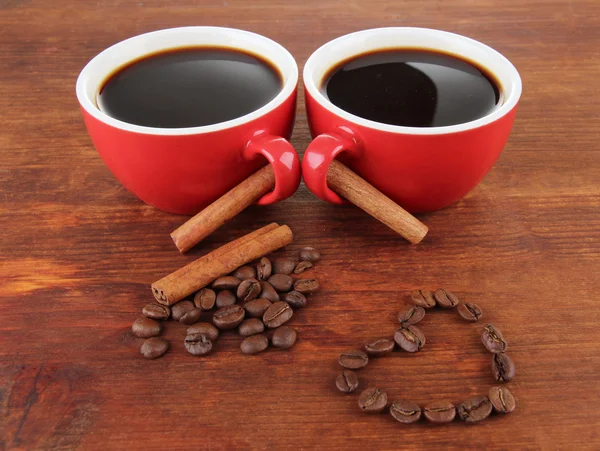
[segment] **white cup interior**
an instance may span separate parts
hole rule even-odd
[[[421,28],[395,27],[365,30],[343,36],[324,44],[311,55],[306,63],[303,73],[305,86],[311,97],[324,107],[347,121],[366,127],[397,133],[426,135],[458,132],[478,127],[493,122],[509,112],[517,103],[520,97],[522,88],[521,80],[517,70],[508,59],[493,49],[475,40],[456,34],[437,30]],[[502,103],[487,115],[474,121],[442,127],[407,127],[380,123],[356,116],[332,104],[320,90],[325,77],[337,64],[353,57],[376,50],[405,48],[431,50],[458,56],[488,70],[500,84],[501,97]]]
[[[236,29],[217,27],[208,27],[198,26],[167,29],[139,35],[115,44],[94,57],[84,68],[77,79],[76,92],[78,99],[83,108],[95,118],[120,129],[141,133],[164,135],[180,135],[204,133],[226,129],[249,122],[274,109],[282,103],[293,93],[298,81],[298,68],[293,56],[282,46],[274,41],[258,34]],[[237,49],[262,57],[272,63],[279,71],[283,79],[283,87],[277,96],[264,106],[248,114],[232,120],[206,126],[182,128],[157,128],[126,123],[107,115],[98,108],[96,98],[104,82],[120,68],[142,57],[170,49],[192,46],[210,46]]]

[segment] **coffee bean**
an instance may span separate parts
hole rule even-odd
[[[236,327],[243,321],[245,315],[245,311],[240,305],[235,304],[228,306],[224,307],[216,311],[213,316],[213,324],[218,328],[222,330],[232,329]]]
[[[239,326],[238,331],[240,336],[247,337],[253,335],[258,334],[263,332],[265,328],[263,323],[260,319],[256,318],[252,318],[244,320]]]
[[[286,322],[293,316],[293,311],[287,302],[279,301],[272,304],[265,312],[263,316],[263,322],[267,328],[276,328],[280,326]]]
[[[341,392],[346,393],[352,393],[357,389],[359,385],[359,381],[356,373],[350,370],[345,370],[340,373],[336,379],[336,386]]]
[[[497,382],[506,382],[510,381],[514,378],[515,374],[515,366],[513,361],[507,354],[503,353],[494,353],[492,360],[492,371],[494,378]]]
[[[274,347],[285,349],[291,348],[295,343],[297,339],[297,333],[295,329],[289,326],[283,326],[276,329],[271,338],[271,342]]]
[[[200,319],[202,311],[200,308],[194,308],[185,314],[180,318],[179,322],[186,325],[190,325],[195,323]]]
[[[256,267],[256,274],[257,274],[256,278],[259,280],[267,280],[271,276],[272,270],[272,265],[269,259],[265,257],[262,257]]]
[[[259,281],[254,278],[243,280],[237,288],[237,298],[245,302],[249,301],[258,297],[262,289]]]
[[[294,280],[289,275],[281,274],[274,274],[267,280],[277,291],[282,292],[286,292],[291,290]]]
[[[300,261],[296,266],[294,270],[294,274],[300,274],[305,271],[305,270],[313,267],[313,264],[309,261]]]
[[[406,400],[401,399],[393,402],[390,407],[390,413],[393,418],[402,423],[407,424],[413,423],[419,420],[421,416],[421,409],[416,403]]]
[[[416,326],[410,325],[404,325],[396,331],[394,338],[395,342],[403,349],[408,352],[416,352],[420,350],[426,342],[426,339],[423,333]]]
[[[459,303],[459,299],[455,295],[449,291],[443,289],[439,289],[434,292],[434,297],[437,303],[437,305],[443,308],[452,308],[456,307]]]
[[[299,292],[303,294],[311,294],[319,289],[319,282],[315,279],[299,279],[294,282],[294,290]]]
[[[479,320],[482,316],[482,311],[478,305],[471,303],[464,303],[457,306],[457,310],[460,316],[464,319],[471,322],[475,322]]]
[[[166,320],[170,315],[170,308],[167,306],[155,303],[150,303],[145,306],[142,311],[143,315],[149,318],[157,320]]]
[[[321,257],[320,252],[313,247],[304,247],[304,248],[300,250],[300,260],[314,263],[318,261]]]
[[[166,353],[169,348],[169,342],[162,338],[158,337],[152,337],[144,341],[140,348],[140,352],[145,358],[150,359],[154,359],[159,357]]]
[[[184,341],[184,346],[187,351],[191,354],[196,356],[200,356],[208,354],[212,349],[212,342],[206,335],[199,333],[193,334],[188,334]]]
[[[217,293],[216,298],[215,304],[217,308],[221,308],[227,306],[235,304],[237,300],[236,295],[230,290],[222,290]]]
[[[496,327],[491,324],[487,324],[484,328],[482,335],[482,341],[484,345],[489,352],[496,353],[503,353],[507,351],[508,345],[500,331]]]
[[[297,262],[295,260],[287,258],[278,258],[273,261],[273,274],[284,274],[288,275],[292,273],[295,268]]]
[[[188,312],[195,308],[194,304],[188,300],[183,300],[171,306],[171,317],[173,321],[178,321]]]
[[[483,420],[489,416],[492,410],[492,405],[489,399],[485,396],[474,396],[464,401],[458,405],[457,410],[460,419],[461,419],[468,423],[474,423]]]
[[[490,388],[489,394],[489,398],[495,411],[501,413],[509,413],[515,410],[516,406],[516,402],[511,392],[505,387],[496,386]]]
[[[132,326],[132,331],[135,336],[142,338],[147,338],[156,336],[160,335],[161,331],[161,324],[154,320],[146,317],[142,317],[135,320]]]
[[[219,335],[219,330],[213,325],[209,323],[204,322],[200,323],[196,323],[187,329],[187,335],[199,333],[205,335],[209,340],[213,341],[217,339]]]
[[[266,281],[260,281],[261,287],[261,292],[259,297],[267,299],[272,302],[275,302],[280,300],[280,296],[272,285]]]
[[[289,304],[292,307],[296,309],[306,306],[307,300],[305,296],[301,293],[297,291],[290,291],[284,295],[283,300]]]
[[[247,265],[240,267],[232,273],[232,277],[233,276],[241,280],[244,280],[252,278],[256,278],[256,271],[255,267]]]
[[[255,318],[262,318],[264,314],[267,310],[272,304],[270,301],[264,298],[258,298],[244,304],[243,308],[244,308],[249,316]]]
[[[395,342],[390,339],[383,338],[369,341],[364,344],[364,348],[367,354],[373,356],[379,356],[387,354],[393,351],[395,346]]]
[[[207,311],[211,310],[215,305],[216,299],[216,295],[215,291],[209,288],[203,288],[194,295],[194,305],[202,310]]]
[[[218,278],[213,282],[212,287],[213,289],[220,290],[224,289],[235,290],[237,289],[241,282],[241,280],[235,277],[231,276],[223,276]]]
[[[438,401],[426,405],[423,409],[423,413],[426,419],[431,422],[436,423],[446,423],[451,422],[455,418],[456,412],[456,408],[451,402],[447,401]]]
[[[387,394],[377,388],[368,388],[360,394],[358,401],[359,408],[366,413],[379,413],[386,407],[387,403]]]
[[[414,306],[409,309],[405,311],[398,312],[398,319],[401,324],[406,324],[410,325],[415,324],[422,320],[425,315],[425,309],[420,306]]]
[[[413,290],[410,294],[411,301],[416,305],[422,307],[426,309],[433,308],[436,304],[435,300],[432,293],[428,290]]]
[[[266,336],[262,334],[254,335],[248,337],[243,340],[240,346],[242,353],[249,355],[259,353],[267,349],[268,345],[268,340]]]
[[[345,368],[352,369],[359,369],[365,367],[368,363],[369,359],[366,353],[359,350],[354,349],[343,352],[339,355],[338,361],[341,366]]]

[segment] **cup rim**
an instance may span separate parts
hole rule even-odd
[[[457,34],[441,30],[413,27],[385,27],[358,31],[341,36],[326,43],[313,52],[308,59],[303,70],[303,78],[306,92],[321,106],[344,120],[359,126],[381,131],[407,135],[438,135],[461,132],[485,126],[498,120],[510,112],[517,104],[522,92],[522,81],[516,68],[509,60],[496,50],[476,40]],[[475,120],[463,123],[445,126],[431,127],[412,127],[387,124],[363,118],[348,112],[336,106],[322,94],[319,86],[322,80],[314,80],[318,62],[323,54],[340,43],[348,42],[357,42],[367,37],[378,36],[393,33],[403,34],[410,33],[417,35],[441,38],[451,41],[469,45],[485,53],[504,66],[507,76],[503,79],[492,71],[502,84],[508,80],[511,85],[511,89],[501,106],[484,116]],[[365,53],[357,50],[348,57],[340,58],[327,63],[327,68],[333,67],[340,62]],[[402,48],[402,42],[398,45],[376,46],[372,49]],[[422,46],[423,49],[442,51],[446,53],[453,53],[431,46]],[[456,55],[477,62],[477,60],[456,51]]]
[[[297,63],[289,51],[276,41],[259,34],[234,28],[205,26],[190,26],[164,29],[137,35],[114,44],[93,57],[80,72],[76,84],[76,94],[81,107],[94,118],[110,126],[130,132],[155,135],[176,136],[195,135],[225,130],[249,123],[273,111],[286,101],[294,92],[297,86],[299,74]],[[149,49],[143,45],[150,40],[185,33],[218,34],[235,39],[233,45],[219,45],[219,47],[242,50],[266,58],[277,68],[284,80],[283,86],[277,95],[265,105],[247,114],[231,120],[203,126],[179,128],[164,128],[139,125],[125,122],[110,116],[98,108],[95,101],[89,97],[89,87],[93,74],[99,70],[104,74],[94,88],[96,95],[101,85],[109,75],[125,65],[142,57],[173,48],[183,47],[187,44],[159,46],[161,48]],[[130,48],[135,48],[134,55],[122,64],[114,64],[114,56]],[[269,54],[262,51],[253,51],[252,46],[259,41],[269,49]],[[279,53],[278,58],[273,57],[275,53]],[[203,44],[190,44],[200,46]]]

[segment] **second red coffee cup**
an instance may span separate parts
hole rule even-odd
[[[275,189],[258,200],[258,204],[269,204],[286,198],[295,192],[300,180],[300,163],[296,153],[288,141],[294,125],[298,72],[296,62],[290,53],[279,44],[263,36],[240,30],[216,27],[183,27],[152,32],[127,39],[105,50],[92,59],[81,72],[77,81],[76,91],[87,129],[97,150],[106,164],[120,182],[143,201],[164,211],[180,214],[195,214],[266,164],[271,163],[275,179]],[[277,96],[263,106],[241,117],[211,125],[183,128],[160,128],[131,124],[112,117],[98,107],[97,97],[107,79],[119,69],[148,56],[169,50],[190,47],[216,47],[246,52],[267,60],[276,68],[282,79],[282,87]]]
[[[331,161],[337,158],[401,206],[412,212],[433,211],[447,206],[459,200],[478,184],[497,160],[509,137],[522,89],[521,80],[515,67],[501,54],[480,42],[459,35],[436,30],[416,28],[380,28],[353,33],[333,40],[316,50],[307,61],[303,72],[308,120],[313,140],[306,150],[302,164],[303,177],[310,190],[322,200],[339,204],[344,200],[327,186],[327,173]],[[483,67],[493,75],[499,85],[501,99],[497,107],[486,115],[473,121],[441,127],[406,127],[377,122],[354,115],[334,105],[323,91],[323,85],[329,72],[343,62],[364,54],[389,49],[420,49],[453,55]]]

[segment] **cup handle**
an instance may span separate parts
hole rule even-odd
[[[256,203],[259,205],[268,205],[285,199],[294,194],[299,185],[301,177],[300,161],[296,152],[292,145],[284,138],[262,131],[254,134],[247,142],[241,155],[247,160],[254,160],[259,154],[267,159],[274,176],[274,185],[271,191],[261,197]]]
[[[244,180],[171,233],[171,237],[179,250],[183,253],[190,249],[200,241],[252,204],[267,205],[285,199],[294,193],[299,185],[301,174],[299,159],[294,149],[286,139],[263,132],[256,132],[246,143],[242,152],[242,157],[248,161],[253,161],[260,155],[264,156],[270,163]]]
[[[343,204],[347,202],[335,192],[330,189],[327,179],[329,169],[332,162],[343,152],[353,158],[359,158],[362,154],[362,148],[357,137],[351,132],[344,128],[334,132],[321,134],[314,138],[307,148],[302,161],[302,172],[305,183],[312,193],[321,199],[334,204]]]
[[[343,152],[359,158],[362,153],[362,147],[357,138],[345,130],[340,133],[334,132],[319,135],[311,142],[306,151],[302,163],[302,172],[306,184],[313,193],[323,200],[336,204],[344,203],[344,199],[359,207],[373,217],[386,225],[409,241],[414,244],[419,243],[426,235],[429,228],[350,169],[334,159]]]

